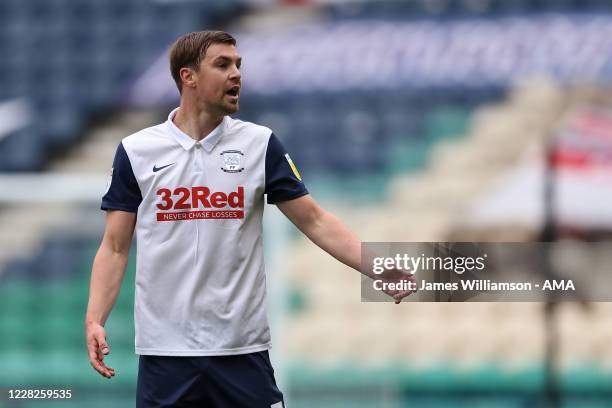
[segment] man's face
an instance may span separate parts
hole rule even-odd
[[[225,115],[237,112],[239,108],[239,102],[241,82],[240,68],[241,64],[241,58],[235,46],[227,44],[213,44],[207,50],[205,55],[194,78],[196,86],[195,90],[200,104],[207,110],[212,113]]]

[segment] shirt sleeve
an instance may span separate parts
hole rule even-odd
[[[128,156],[124,148],[122,143],[119,143],[112,166],[109,188],[102,199],[101,210],[120,210],[130,212],[137,212],[139,206],[142,201],[142,195],[136,179]]]
[[[272,133],[269,139],[266,152],[265,165],[265,194],[267,194],[267,203],[272,204],[297,198],[309,194],[296,167],[289,155],[277,137]]]

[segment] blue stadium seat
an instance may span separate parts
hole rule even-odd
[[[0,275],[3,277],[4,281],[2,284],[7,281],[18,279],[24,279],[30,276],[31,267],[31,263],[28,259],[15,258],[8,261],[4,266]],[[0,307],[0,310],[7,310],[7,309]],[[0,302],[3,300],[0,296]]]
[[[40,169],[45,161],[45,146],[43,141],[33,127],[28,127],[10,134],[0,142],[0,171],[7,172],[16,172]]]
[[[77,271],[81,261],[81,257],[84,247],[90,243],[76,237],[65,237],[60,233],[56,233],[49,237],[40,250],[35,256],[32,265],[32,274],[39,279],[56,280],[72,276]]]
[[[179,34],[202,25],[202,16],[213,16],[207,10],[225,14],[237,6],[238,2],[173,4],[152,4],[146,0],[123,1],[118,0],[4,0],[0,4],[0,52],[3,57],[0,61],[0,99],[25,96],[36,101],[38,123],[27,132],[28,136],[10,137],[0,143],[0,157],[8,158],[0,166],[0,171],[18,171],[39,169],[52,151],[46,148],[66,146],[75,141],[87,114],[115,105],[121,87],[146,65]],[[27,142],[33,138],[40,143]],[[42,132],[33,136],[33,132]]]

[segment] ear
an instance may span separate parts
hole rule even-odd
[[[179,70],[179,75],[181,79],[183,88],[195,88],[197,79],[197,74],[192,68],[184,67]]]

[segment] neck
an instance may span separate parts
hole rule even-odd
[[[222,122],[224,115],[215,115],[205,110],[198,109],[194,104],[187,104],[181,101],[180,107],[173,119],[173,121],[177,127],[190,137],[198,141],[203,139],[209,134]]]

